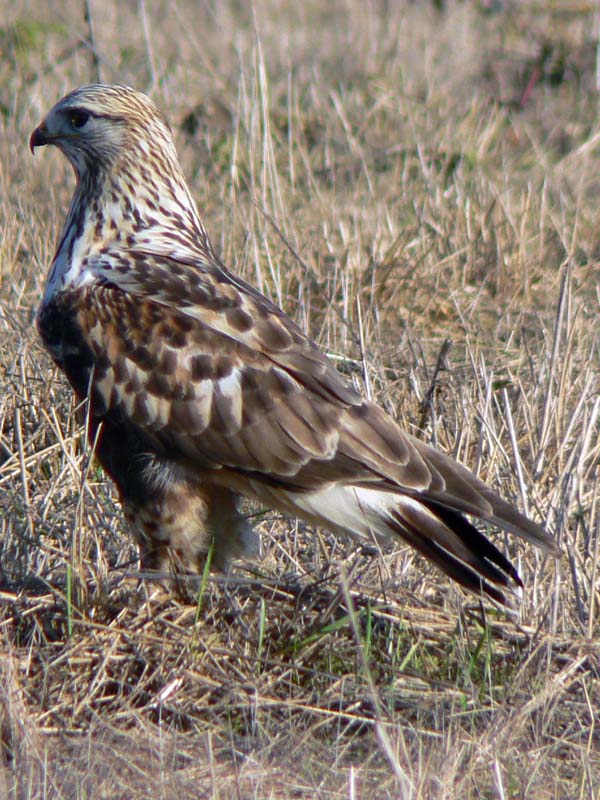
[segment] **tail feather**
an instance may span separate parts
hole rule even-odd
[[[515,569],[505,557],[467,520],[459,514],[447,509],[431,508],[410,498],[402,498],[390,514],[397,527],[394,533],[431,558],[441,569],[449,574],[448,567],[449,562],[454,572],[454,560],[460,561],[464,568],[479,576],[479,579],[503,587],[509,587],[511,578],[517,586],[521,586],[521,581]]]
[[[469,591],[476,593],[483,593],[501,605],[507,605],[507,599],[505,593],[497,587],[504,589],[510,589],[510,582],[507,576],[492,564],[473,553],[471,561],[479,562],[470,565],[447,550],[421,530],[407,524],[401,515],[393,515],[397,526],[395,533],[433,563],[448,576]],[[517,584],[522,585],[519,578]]]
[[[418,498],[370,488],[337,485],[318,491],[299,494],[291,492],[287,493],[290,502],[285,509],[331,529],[362,539],[373,538],[381,542],[400,538],[430,560],[451,578],[470,591],[486,595],[499,604],[509,605],[507,594],[516,593],[523,585],[521,578],[511,562],[463,513],[450,505],[422,495]],[[518,511],[508,520],[501,518],[495,505],[491,502],[490,518],[505,527],[509,527],[524,539],[535,537],[536,543],[548,546],[545,531],[525,518],[531,526],[524,530],[516,524]],[[488,489],[492,502],[496,497]]]
[[[509,576],[521,587],[523,586],[520,576],[514,567],[504,554],[477,528],[459,513],[449,508],[428,502],[427,506],[470,548],[472,552],[476,552],[481,558],[496,565],[504,573]]]

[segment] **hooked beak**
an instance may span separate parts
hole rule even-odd
[[[30,149],[33,155],[34,154],[35,148],[41,146],[51,143],[52,137],[49,136],[45,122],[43,122],[32,132],[29,142]]]

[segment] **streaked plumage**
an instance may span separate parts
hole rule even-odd
[[[405,540],[465,587],[504,602],[503,590],[521,581],[506,557],[463,515],[487,520],[555,553],[559,552],[545,530],[518,512],[460,464],[407,434],[379,407],[360,396],[317,347],[280,309],[222,265],[212,248],[180,168],[169,127],[149,98],[127,87],[95,85],[79,88],[60,101],[31,136],[30,147],[53,143],[65,153],[76,171],[77,185],[37,317],[43,341],[81,399],[90,398],[89,435],[101,464],[116,484],[130,524],[139,541],[145,566],[162,567],[173,554],[189,569],[198,569],[212,542],[217,565],[254,547],[254,532],[237,508],[240,494],[336,531],[367,539]]]

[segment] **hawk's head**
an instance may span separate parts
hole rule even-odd
[[[131,157],[134,152],[143,159],[158,151],[165,153],[174,152],[170,129],[165,119],[149,97],[128,86],[95,84],[76,89],[60,100],[50,111],[42,123],[35,129],[30,138],[30,147],[33,153],[35,147],[50,144],[55,145],[66,155],[79,177],[89,172],[106,171],[123,156]]]
[[[61,240],[65,259],[75,271],[85,268],[85,258],[90,249],[102,244],[126,241],[130,252],[136,240],[144,252],[159,252],[180,257],[196,258],[200,249],[211,255],[210,244],[180,166],[170,128],[162,114],[148,96],[127,86],[95,84],[76,89],[57,102],[30,137],[31,150],[38,146],[53,144],[64,153],[74,168],[78,181]]]

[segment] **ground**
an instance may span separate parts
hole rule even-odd
[[[598,6],[591,2],[462,2],[258,1],[97,3],[0,2],[0,227],[0,638],[0,797],[21,798],[486,798],[600,798],[600,683],[599,383],[600,169]],[[73,87],[98,78],[132,84],[152,95],[172,124],[184,168],[216,248],[226,263],[270,296],[314,336],[347,375],[414,433],[450,452],[554,533],[565,553],[559,562],[500,534],[495,537],[519,566],[525,587],[517,612],[510,616],[465,595],[405,547],[377,552],[259,509],[263,558],[191,583],[166,586],[141,572],[112,487],[89,456],[70,390],[41,347],[32,322],[74,183],[69,167],[58,152],[28,150],[28,136],[54,102]]]

